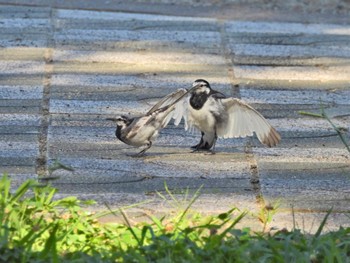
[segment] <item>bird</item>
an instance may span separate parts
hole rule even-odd
[[[129,145],[137,147],[141,147],[141,151],[133,157],[142,156],[151,147],[153,142],[158,135],[160,130],[167,126],[167,125],[172,118],[172,114],[178,102],[182,100],[192,89],[179,89],[178,90],[164,97],[157,103],[144,115],[136,117],[130,117],[122,115],[115,118],[107,118],[106,120],[115,122],[117,127],[115,133],[116,137],[122,142]]]
[[[234,138],[251,136],[255,133],[261,143],[269,147],[275,146],[280,142],[281,138],[279,134],[259,112],[242,100],[231,97],[227,97],[222,93],[211,88],[209,82],[203,79],[198,79],[193,82],[192,88],[188,94],[186,99],[182,100],[176,108],[175,120],[174,124],[177,125],[184,119],[185,129],[188,130],[198,129],[201,133],[201,138],[199,143],[191,147],[195,151],[205,150],[215,152],[215,144],[218,138]]]

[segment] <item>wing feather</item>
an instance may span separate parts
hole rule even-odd
[[[164,97],[159,101],[148,111],[146,115],[150,115],[160,110],[162,110],[162,108],[166,107],[176,102],[176,100],[180,99],[180,97],[185,95],[185,93],[189,91],[185,89],[178,89],[178,90],[172,93],[171,93]],[[182,99],[175,105],[174,110],[171,110],[171,112],[166,114],[167,115],[162,124],[162,128],[166,127],[172,118],[179,123],[184,116],[185,119],[183,107],[186,96]]]
[[[148,115],[161,108],[169,105],[173,103],[187,92],[187,90],[185,89],[178,89],[178,90],[174,92],[169,94],[164,97],[153,106],[146,114],[147,115]]]
[[[186,95],[180,102],[176,104],[175,109],[172,115],[173,120],[174,118],[174,123],[177,127],[183,118],[184,120],[184,127],[187,132],[187,130],[191,131],[193,130],[193,126],[191,124],[188,120],[188,111],[190,95]]]
[[[125,138],[128,140],[130,140],[138,134],[139,132],[149,120],[152,117],[148,116],[145,116],[141,117],[135,118],[130,126],[128,126]]]
[[[274,146],[278,144],[281,138],[277,131],[276,131],[262,115],[253,108],[239,99],[231,98],[223,99],[221,101],[226,110],[228,114],[227,119],[219,124],[217,128],[217,136],[224,138],[233,138],[251,136],[255,133],[260,142],[270,147]]]

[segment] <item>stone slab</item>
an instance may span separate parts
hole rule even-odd
[[[26,47],[9,47],[9,45],[6,46],[8,47],[0,49],[0,56],[1,60],[19,60],[24,61],[22,60],[35,61],[43,61],[44,59],[45,52],[46,48]]]
[[[302,34],[319,35],[350,35],[350,30],[347,25],[333,24],[311,23],[294,23],[272,22],[259,22],[259,23],[251,21],[231,21],[226,23],[226,30],[230,33],[246,33],[250,34],[254,33],[275,34],[281,34],[298,35]]]
[[[42,97],[43,91],[43,87],[41,86],[4,86],[0,85],[0,97],[4,100],[15,99],[20,100],[18,99],[27,100],[41,99]]]
[[[16,1],[6,1],[7,3],[3,3],[4,1],[1,2],[0,17],[2,19],[25,19],[30,20],[35,19],[48,19],[50,16],[50,8],[48,7],[30,6],[29,3],[25,4],[16,4]],[[45,0],[43,1],[47,3],[47,1]]]
[[[0,64],[0,69],[2,74],[43,74],[45,65],[44,62],[30,61],[1,61]]]
[[[348,192],[350,181],[349,175],[350,163],[348,159],[342,163],[328,162],[319,160],[315,162],[307,162],[305,160],[301,162],[266,162],[262,161],[258,163],[261,187],[262,192],[265,200],[272,203],[277,201],[281,202],[281,206],[285,209],[291,209],[292,206],[295,211],[326,211],[332,208],[333,211],[344,212],[349,210],[348,200],[350,196]]]
[[[267,66],[238,66],[238,65],[234,67],[235,76],[238,78],[247,78],[257,80],[263,79],[266,80],[274,79],[285,80],[310,80],[333,81],[348,81],[350,77],[348,73],[350,70],[350,65],[341,65],[317,68],[319,67],[299,66],[292,67],[290,66],[279,67]]]

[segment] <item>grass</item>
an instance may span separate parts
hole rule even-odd
[[[330,124],[337,134],[347,150],[350,154],[350,145],[346,137],[345,138],[345,133],[348,132],[347,128],[341,127],[336,126],[325,111],[324,108],[322,101],[320,99],[320,114],[315,113],[311,112],[299,111],[298,113],[302,115],[318,118],[322,118],[327,120],[329,124]]]
[[[323,233],[323,229],[330,211],[320,225],[318,231],[313,235],[305,233],[297,229],[272,232],[255,232],[248,228],[239,229],[235,226],[244,219],[247,213],[234,208],[229,211],[218,215],[206,216],[190,211],[190,206],[196,200],[198,193],[189,199],[188,205],[175,216],[158,218],[150,215],[150,223],[140,223],[132,226],[124,209],[114,211],[110,210],[109,213],[120,213],[125,220],[124,224],[109,223],[103,224],[99,222],[98,218],[107,213],[93,214],[85,211],[84,207],[93,201],[83,202],[74,197],[69,197],[57,200],[53,199],[56,189],[49,186],[40,186],[34,181],[29,180],[24,183],[15,191],[11,193],[10,180],[5,174],[0,181],[0,262],[313,262],[348,262],[350,255],[350,228],[344,228],[340,227],[338,231]],[[273,213],[271,208],[256,216],[263,222],[270,220]],[[168,189],[169,199],[178,202]]]

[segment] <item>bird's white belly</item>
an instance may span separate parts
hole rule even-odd
[[[149,141],[153,141],[158,135],[158,131],[156,130],[152,127],[153,128],[148,128],[141,132],[137,135],[135,136],[133,140],[134,142],[134,146],[140,146],[145,145]]]
[[[204,107],[198,110],[191,108],[189,110],[188,122],[193,126],[204,132],[213,132],[216,121],[213,115]]]

